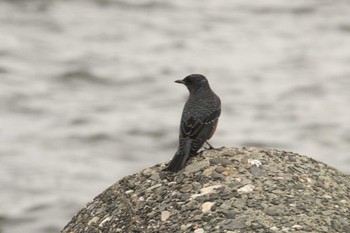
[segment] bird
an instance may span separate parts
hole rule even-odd
[[[171,172],[177,172],[184,168],[185,164],[189,157],[193,157],[206,141],[211,149],[213,148],[207,141],[212,137],[216,130],[219,117],[221,113],[221,100],[211,89],[208,81],[206,77],[200,74],[192,74],[185,77],[184,79],[174,81],[177,83],[184,84],[189,91],[189,96],[184,106],[181,118],[179,133],[179,144],[176,152],[172,159],[165,170]]]

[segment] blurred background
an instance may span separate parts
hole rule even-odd
[[[287,150],[307,155],[330,165],[346,173],[350,174],[350,4],[348,0],[295,0],[234,1],[212,0],[205,1],[117,0],[76,0],[72,1],[38,0],[2,0],[0,4],[0,215],[0,233],[58,233],[75,213],[102,191],[124,176],[172,158],[177,146],[178,129],[182,108],[188,94],[186,87],[173,83],[191,73],[200,73],[207,76],[213,89],[222,99],[223,109],[217,132],[211,141],[212,145],[231,147],[254,146]]]

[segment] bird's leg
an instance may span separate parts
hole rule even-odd
[[[207,140],[206,143],[209,147],[208,149],[215,149]]]
[[[208,149],[221,151],[224,147],[218,148],[213,147],[207,140],[206,143],[209,147]]]

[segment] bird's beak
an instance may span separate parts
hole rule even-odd
[[[185,81],[181,80],[177,80],[174,82],[178,83],[185,84]]]

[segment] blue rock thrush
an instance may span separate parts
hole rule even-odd
[[[220,99],[211,89],[207,79],[203,75],[197,74],[192,74],[181,80],[177,80],[176,83],[184,84],[189,89],[189,97],[184,107],[180,124],[179,145],[177,151],[165,171],[177,172],[183,168],[189,157],[195,155],[205,142],[212,137],[216,129],[221,110],[221,103]],[[208,145],[212,148],[209,142]]]

